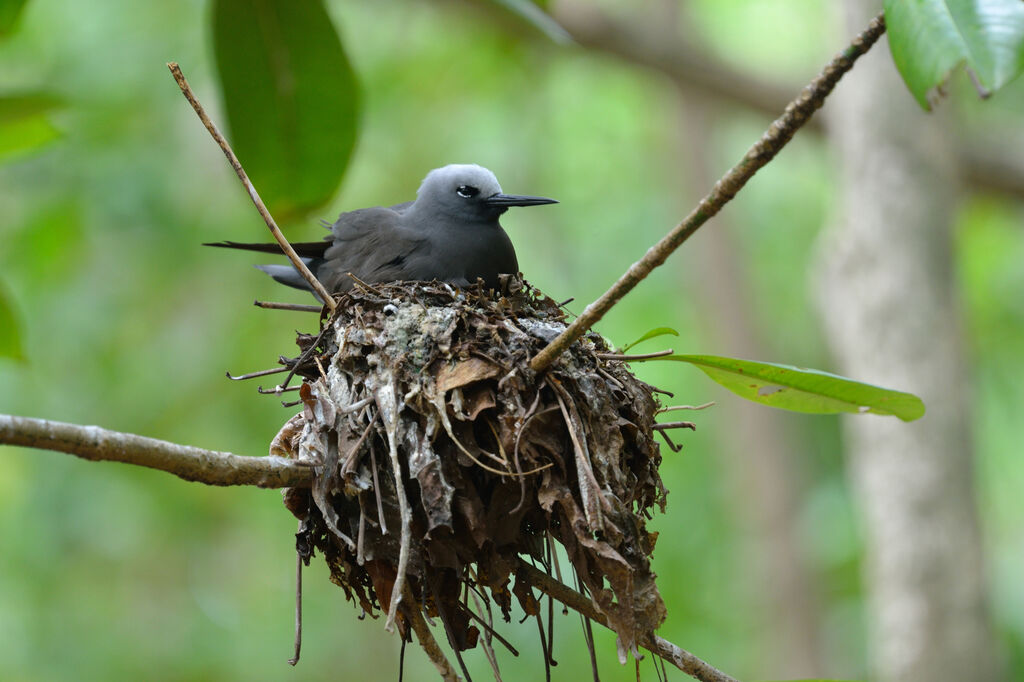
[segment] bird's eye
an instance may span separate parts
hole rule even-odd
[[[479,189],[476,187],[466,185],[462,185],[457,188],[457,194],[464,198],[470,198],[475,196],[479,193]]]

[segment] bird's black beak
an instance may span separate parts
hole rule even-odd
[[[512,195],[499,193],[483,199],[483,203],[489,206],[504,208],[516,206],[531,206],[560,203],[556,200],[542,197],[518,195]]]

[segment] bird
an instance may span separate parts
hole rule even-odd
[[[343,212],[333,224],[322,221],[330,233],[320,241],[296,243],[291,245],[330,294],[341,293],[353,288],[354,278],[369,284],[397,281],[422,281],[437,280],[461,287],[473,284],[480,278],[488,288],[497,288],[499,274],[518,274],[518,263],[513,244],[497,219],[511,207],[556,204],[556,200],[544,197],[504,194],[492,171],[475,164],[451,164],[430,171],[420,185],[415,200],[388,207],[372,207]],[[256,265],[256,267],[286,286],[312,291],[311,287],[292,265]],[[281,254],[278,243],[246,243],[223,241],[203,245]]]

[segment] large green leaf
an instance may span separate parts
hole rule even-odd
[[[217,65],[234,150],[271,212],[281,220],[297,217],[327,202],[339,185],[355,145],[360,106],[359,86],[340,39],[321,0],[215,0],[213,7],[213,37]]]
[[[30,153],[60,137],[60,133],[53,125],[47,116],[48,112],[60,105],[60,100],[49,95],[38,93],[0,96],[0,161]]]
[[[25,359],[20,338],[20,333],[14,313],[4,290],[0,287],[0,357],[6,357],[21,361]]]
[[[1003,86],[1024,70],[1024,0],[885,0],[885,14],[890,47],[896,65],[907,85],[922,107],[929,110],[953,69],[964,63],[969,70],[983,96]]]
[[[685,362],[697,366],[716,382],[748,400],[779,408],[807,413],[826,414],[843,412],[894,415],[905,421],[911,421],[923,416],[925,409],[923,402],[914,395],[858,382],[821,371],[771,363],[766,363],[708,355],[673,355],[659,357],[651,360]]]
[[[5,37],[13,32],[15,26],[22,11],[28,0],[0,0],[0,38]]]

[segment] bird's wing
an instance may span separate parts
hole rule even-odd
[[[352,283],[349,273],[368,283],[391,281],[410,278],[405,266],[409,257],[425,248],[427,244],[426,238],[403,225],[400,212],[393,208],[375,207],[342,213],[332,227],[333,243],[324,254],[324,261],[316,274],[330,291],[344,291],[351,287]],[[408,205],[398,205],[404,209]]]

